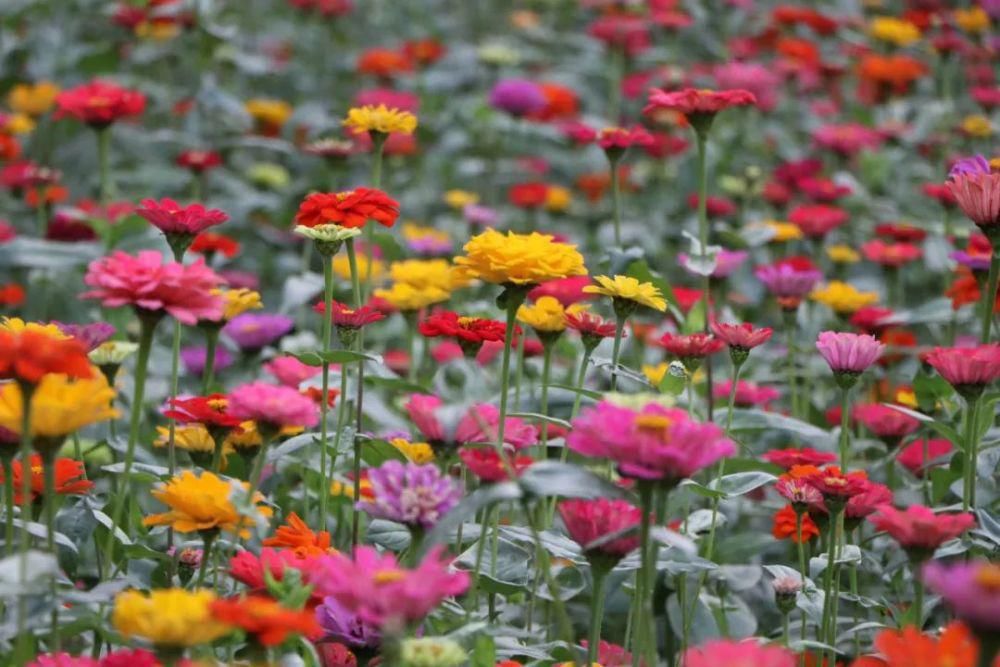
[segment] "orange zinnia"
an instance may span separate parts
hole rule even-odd
[[[772,535],[777,539],[790,539],[798,544],[797,517],[792,505],[788,504],[773,516]],[[803,541],[807,542],[820,535],[819,529],[808,513],[803,515],[802,534]]]
[[[313,640],[322,635],[323,630],[319,625],[314,612],[307,610],[290,610],[268,597],[251,595],[241,598],[213,601],[210,608],[215,619],[229,625],[235,626],[254,636],[257,642],[263,646],[268,647],[280,645],[293,635],[302,635]]]
[[[263,540],[263,546],[270,547],[288,548],[293,550],[297,556],[304,558],[310,556],[327,554],[336,552],[331,547],[331,536],[329,532],[325,531],[314,532],[295,512],[291,512],[286,519],[286,524],[277,528],[274,536]]]
[[[884,630],[875,639],[875,648],[883,656],[886,667],[938,667],[945,664],[951,667],[976,667],[979,651],[976,641],[969,630],[959,622],[954,622],[947,626],[938,638],[922,633],[912,626],[899,630]],[[865,664],[855,661],[854,666]]]
[[[77,495],[84,494],[93,487],[93,482],[83,478],[85,474],[85,468],[81,462],[66,458],[59,458],[54,461],[55,471],[55,490],[58,495]],[[44,481],[42,457],[38,454],[31,454],[31,499],[35,500],[44,493]],[[19,458],[11,462],[15,503],[19,504],[23,502],[22,462]],[[0,470],[0,484],[6,483],[3,470]]]
[[[0,331],[0,379],[14,379],[30,384],[37,384],[45,375],[54,373],[67,375],[72,378],[89,379],[93,374],[93,369],[89,361],[85,347],[79,340],[68,338],[60,339],[46,333],[30,330],[24,330],[17,333]]]

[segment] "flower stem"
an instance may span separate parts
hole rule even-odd
[[[4,494],[5,526],[4,536],[5,538],[5,553],[8,557],[15,552],[14,543],[14,510],[15,506],[14,495],[14,482],[12,458],[14,454],[9,455],[4,455],[0,461],[2,465],[4,477],[4,482],[3,486]]]
[[[22,591],[18,596],[17,613],[17,646],[24,649],[32,639],[26,629],[27,614],[28,554],[31,544],[29,525],[31,518],[32,488],[31,442],[31,417],[33,386],[26,383],[21,383],[22,411],[20,442],[21,470],[21,536],[19,556],[19,581]],[[8,484],[12,485],[14,481],[12,475]],[[25,655],[20,650],[16,654]]]
[[[329,472],[327,464],[328,432],[328,421],[329,405],[328,401],[330,364],[325,358],[322,364],[322,394],[320,404],[321,436],[320,461],[321,471],[321,487],[319,493],[319,526],[321,531],[325,531],[327,526],[327,508],[329,493]],[[332,264],[331,257],[323,256],[324,294],[324,307],[322,327],[322,347],[324,354],[329,352],[331,348],[333,287]]]
[[[978,455],[977,429],[979,398],[967,399],[966,416],[966,431],[965,436],[966,458],[963,478],[964,482],[963,495],[963,512],[975,506],[976,462]]]
[[[46,524],[47,540],[47,548],[57,566],[50,579],[50,592],[53,604],[50,621],[50,638],[49,651],[55,653],[59,651],[61,642],[59,627],[58,578],[59,559],[55,538],[56,527],[55,522],[56,489],[55,481],[55,452],[42,454],[44,485],[44,512]]]
[[[621,228],[621,215],[622,211],[621,192],[620,171],[618,167],[619,159],[609,159],[610,176],[612,192],[612,210],[613,218],[615,246],[622,247]]]
[[[983,294],[982,299],[982,321],[980,341],[984,344],[989,342],[993,315],[994,305],[998,284],[1000,280],[1000,249],[994,245],[991,258],[986,290]]]
[[[637,574],[635,596],[635,605],[636,613],[634,619],[636,629],[632,649],[633,653],[632,666],[638,667],[645,658],[645,665],[656,665],[655,655],[643,655],[649,650],[647,634],[648,624],[646,614],[651,614],[651,604],[652,590],[646,590],[651,580],[650,569],[656,566],[650,562],[651,551],[650,546],[651,518],[653,510],[653,486],[649,481],[639,481],[639,488],[641,516],[640,527],[640,569]]]
[[[140,317],[140,339],[137,353],[133,395],[131,408],[129,433],[122,477],[123,485],[115,499],[111,517],[112,525],[109,529],[105,550],[107,566],[112,568],[114,540],[114,532],[121,520],[127,493],[131,471],[135,456],[135,449],[140,433],[145,392],[145,386],[154,331],[158,320],[152,317]]]
[[[173,334],[170,385],[170,399],[176,399],[178,392],[179,359],[181,340],[181,323],[175,319]],[[168,461],[169,473],[172,477],[176,471],[176,420],[170,420],[168,434]]]
[[[829,644],[836,639],[830,635],[835,634],[835,622],[834,630],[830,630],[831,621],[830,616],[834,607],[833,602],[835,580],[834,573],[835,569],[834,564],[838,539],[837,534],[837,527],[843,510],[830,511],[830,521],[828,529],[828,550],[826,568],[824,572],[824,603],[821,626],[823,633],[823,637]]]
[[[839,442],[840,462],[841,469],[846,472],[848,460],[850,444],[850,432],[849,428],[850,408],[850,402],[849,400],[850,390],[845,388],[841,390],[841,412]]]
[[[795,311],[789,311],[785,310],[783,315],[786,338],[787,357],[786,361],[787,375],[787,382],[789,386],[790,406],[790,413],[793,418],[797,418],[799,413],[798,406],[798,392],[796,368],[795,314]]]
[[[99,202],[103,205],[107,205],[111,199],[113,186],[112,186],[110,174],[110,146],[111,132],[110,127],[98,130],[96,134],[97,140],[97,149],[99,168]]]
[[[202,534],[203,540],[203,550],[201,562],[199,568],[197,579],[196,588],[202,588],[205,576],[215,540],[217,534],[213,531],[208,531]]]
[[[923,610],[924,604],[925,588],[922,577],[918,569],[913,572],[914,588],[914,623],[918,630],[922,630],[923,624]]]
[[[543,355],[543,366],[541,380],[540,411],[542,415],[548,417],[548,392],[551,370],[551,361],[553,344],[549,343],[544,346]],[[542,456],[546,457],[548,442],[548,421],[543,421],[541,428],[541,440]]]
[[[354,478],[354,499],[356,503],[360,495],[360,462],[361,447],[358,439],[361,429],[363,404],[364,360],[358,362],[358,370],[356,394],[356,421],[353,452],[354,458],[353,464]],[[348,238],[345,243],[351,275],[352,289],[355,307],[360,307],[362,303],[362,295],[353,238]],[[358,544],[360,533],[360,513],[355,503],[352,507],[352,549]],[[355,343],[358,350],[363,350],[363,330],[358,330]],[[368,265],[370,270],[371,262],[370,256]],[[382,159],[378,152],[378,160]],[[342,374],[344,369],[342,365]]]
[[[206,356],[205,365],[202,376],[202,393],[206,395],[210,393],[214,381],[215,359],[220,332],[219,327],[211,327],[206,330]]]
[[[587,663],[588,667],[597,662],[598,650],[601,637],[601,629],[603,621],[606,589],[607,568],[600,566],[594,567],[592,564],[593,589],[592,593],[590,627],[588,641],[588,654]]]
[[[803,538],[803,527],[805,511],[796,511],[796,531],[797,547],[800,575],[803,588],[808,577],[808,573],[805,554],[805,546]]]
[[[372,187],[376,189],[381,188],[384,147],[388,135],[380,132],[372,132],[371,136],[374,150],[372,166]],[[368,255],[368,262],[366,268],[364,283],[364,296],[367,297],[371,290],[372,274],[374,260],[373,250],[374,240],[374,226],[370,220],[366,226],[365,237]],[[356,299],[356,305],[360,305],[360,299]]]
[[[621,345],[624,329],[625,322],[626,318],[619,316],[616,321],[616,325],[612,355],[611,390],[613,393],[617,388],[617,374]]]
[[[576,381],[576,386],[578,390],[583,390],[587,372],[592,352],[590,349],[585,349],[581,362]],[[571,419],[576,417],[581,406],[582,400],[582,391],[578,391],[576,394],[572,408]]]

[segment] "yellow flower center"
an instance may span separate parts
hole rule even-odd
[[[667,417],[663,415],[649,414],[641,414],[636,418],[635,423],[637,427],[640,431],[656,434],[664,434],[671,425],[671,420]]]
[[[374,582],[379,585],[392,583],[405,579],[405,574],[400,570],[381,570],[383,571],[376,572],[373,578]]]
[[[212,399],[207,402],[208,406],[212,409],[218,412],[224,412],[227,407],[227,400],[223,398],[224,399]]]
[[[1000,565],[988,564],[979,568],[975,575],[975,582],[980,586],[996,593],[1000,593]]]

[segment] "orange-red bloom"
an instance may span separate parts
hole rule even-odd
[[[55,471],[55,490],[58,495],[77,495],[84,494],[93,487],[93,482],[83,479],[86,470],[81,462],[67,458],[59,458],[54,461]],[[32,454],[31,459],[31,499],[35,500],[44,493],[44,482],[42,457],[38,454]],[[12,478],[15,502],[19,504],[23,502],[23,492],[22,462],[19,458],[12,461]],[[5,484],[4,472],[0,469],[0,484]]]
[[[773,517],[772,534],[776,539],[790,539],[794,542],[798,543],[797,517],[793,507],[790,503],[777,512]],[[805,543],[816,537],[820,535],[819,529],[808,513],[804,513],[802,524],[802,538]]]
[[[875,638],[875,648],[883,657],[882,662],[871,662],[871,658],[861,658],[853,663],[851,667],[859,667],[863,665],[880,664],[886,667],[939,667],[945,665],[949,667],[976,667],[979,650],[975,639],[967,628],[959,622],[954,622],[947,626],[938,638],[922,633],[912,626],[899,630],[886,629]]]
[[[280,645],[293,635],[302,635],[308,638],[317,638],[323,633],[313,612],[307,609],[298,611],[288,609],[272,599],[262,596],[251,595],[241,598],[212,601],[211,606],[212,614],[216,620],[241,629],[254,637],[260,645],[267,647]]]
[[[25,330],[18,333],[0,331],[0,379],[14,379],[31,384],[37,384],[45,374],[55,373],[62,374],[75,378],[86,379],[92,377],[93,369],[87,356],[87,350],[81,342],[70,338],[60,339],[38,331]]]
[[[295,512],[291,512],[286,519],[286,524],[277,528],[274,536],[264,539],[262,543],[264,547],[273,547],[293,549],[297,555],[304,558],[310,556],[336,552],[331,547],[331,536],[329,532],[325,531],[314,532]]]
[[[392,227],[399,215],[399,204],[382,191],[377,189],[360,187],[353,190],[337,193],[312,193],[302,203],[296,216],[296,224],[311,228],[327,224],[333,224],[349,228],[362,228],[370,218],[387,227]]]

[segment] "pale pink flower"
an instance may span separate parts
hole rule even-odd
[[[257,381],[235,387],[228,396],[228,411],[234,416],[244,420],[250,420],[271,425],[279,428],[288,426],[309,428],[315,426],[319,419],[318,408],[312,399],[289,387],[273,385],[261,381]]]
[[[869,367],[880,357],[885,346],[870,335],[828,331],[820,332],[816,345],[817,349],[835,373],[861,373]]]
[[[1000,173],[993,173],[985,159],[980,156],[960,161],[952,168],[947,185],[957,201],[958,205],[971,221],[978,226],[989,236],[996,236],[996,228],[1000,223]]]
[[[297,389],[305,381],[316,376],[321,372],[320,368],[308,365],[291,356],[280,356],[264,364],[263,368],[278,380],[280,384]]]

